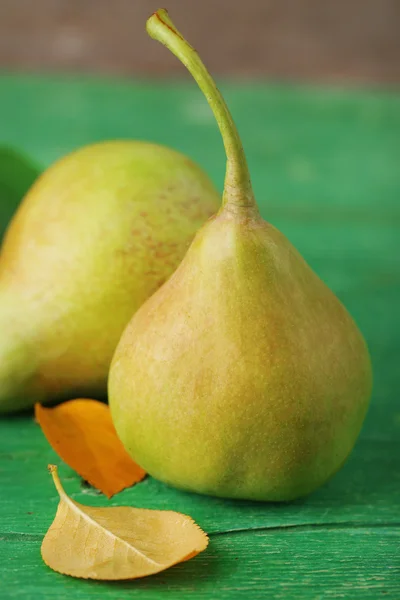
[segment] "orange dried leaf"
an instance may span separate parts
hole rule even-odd
[[[195,556],[208,546],[208,537],[188,516],[171,511],[140,509],[128,507],[109,507],[103,508],[84,506],[70,499],[63,489],[57,473],[57,467],[48,465],[61,500],[55,518],[42,543],[41,552],[44,562],[52,569],[63,574],[85,579],[112,580],[133,579],[154,574]]]
[[[100,402],[89,399],[78,399],[69,401],[52,408],[46,408],[39,404],[35,404],[35,417],[48,441],[57,454],[73,469],[93,486],[100,490],[109,498],[120,491],[142,480],[147,473],[133,461],[124,448],[116,433],[108,406]]]

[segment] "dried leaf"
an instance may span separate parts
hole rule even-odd
[[[60,498],[56,516],[42,543],[41,552],[44,562],[52,569],[63,574],[86,579],[112,580],[133,579],[154,574],[193,557],[206,548],[208,544],[208,537],[194,522],[190,517],[171,511],[150,510],[127,507],[109,507],[103,508],[84,506],[70,499],[63,489],[55,465],[48,465]]]
[[[146,473],[128,455],[116,433],[108,406],[98,401],[87,399],[78,399],[63,403],[53,408],[45,408],[39,404],[35,404],[35,416],[51,446],[66,463],[93,486],[100,490],[109,498],[120,491],[142,480]]]

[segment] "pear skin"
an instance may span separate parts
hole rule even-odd
[[[252,191],[247,165],[238,134],[226,105],[196,53],[176,29],[164,10],[160,10],[148,20],[148,32],[173,51],[190,70],[209,101],[221,130],[227,154],[227,171],[221,209],[197,234],[180,266],[170,278],[135,314],[123,334],[112,361],[109,379],[109,401],[116,430],[127,450],[138,464],[159,480],[182,489],[215,496],[264,501],[288,501],[310,493],[330,478],[348,458],[358,436],[368,408],[372,383],[371,365],[366,343],[352,318],[338,299],[313,271],[285,236],[260,217]]]
[[[222,213],[206,225],[196,238],[178,270],[138,311],[124,333],[112,363],[109,388],[110,406],[117,431],[126,448],[138,463],[156,478],[180,488],[212,495],[259,500],[288,500],[310,493],[332,475],[349,455],[366,414],[371,388],[370,363],[365,343],[349,314],[335,296],[316,275],[286,238],[272,226],[258,219],[242,221],[239,216]]]
[[[31,406],[36,402],[44,402],[74,395],[105,395],[110,361],[121,334],[133,313],[168,277],[178,265],[199,227],[219,206],[218,194],[204,172],[185,156],[168,148],[147,143],[131,141],[115,141],[91,145],[75,151],[50,167],[34,184],[22,202],[7,231],[0,254],[0,412],[8,412]]]

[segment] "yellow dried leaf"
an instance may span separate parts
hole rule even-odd
[[[190,517],[176,512],[142,509],[127,507],[109,507],[103,508],[84,506],[70,499],[63,489],[55,465],[48,465],[61,500],[55,518],[42,543],[41,552],[44,562],[55,571],[75,577],[103,580],[118,580],[139,578],[160,572],[180,562],[190,559],[206,548],[208,544],[208,537],[194,522]]]
[[[60,457],[73,469],[93,486],[100,490],[109,498],[124,489],[142,480],[147,473],[132,460],[124,448],[116,433],[111,417],[109,408],[106,404],[90,399],[76,399],[64,403],[52,408],[46,408],[39,404],[35,404],[35,417],[48,441]]]

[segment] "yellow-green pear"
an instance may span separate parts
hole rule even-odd
[[[309,493],[330,478],[342,465],[354,446],[366,413],[371,391],[371,364],[364,339],[344,306],[312,270],[284,235],[260,217],[250,182],[248,169],[238,134],[226,105],[197,54],[176,29],[165,11],[161,9],[148,20],[147,29],[151,36],[165,44],[189,69],[210,103],[221,131],[227,155],[227,168],[222,205],[218,213],[201,228],[181,264],[171,277],[137,312],[125,330],[112,361],[109,380],[109,399],[116,430],[130,455],[154,477],[185,490],[226,497],[256,500],[287,501]]]
[[[123,330],[133,313],[166,279],[178,265],[197,229],[219,206],[218,194],[204,172],[184,155],[165,147],[137,141],[111,141],[87,146],[68,155],[52,166],[33,184],[16,213],[7,231],[0,254],[0,412],[14,411],[41,402],[75,395],[106,395],[108,369],[113,353]]]

